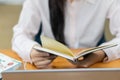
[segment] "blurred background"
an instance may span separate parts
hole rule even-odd
[[[12,29],[15,24],[17,24],[21,9],[22,9],[22,5],[24,1],[25,0],[0,0],[0,49],[10,49],[11,48],[11,44],[12,34],[13,34]],[[105,30],[105,35],[107,40],[110,40],[112,37],[110,33],[109,34],[108,24],[108,20],[106,20],[106,22],[105,27],[106,25]]]
[[[17,24],[17,23],[21,9],[22,9],[22,3],[25,1],[23,0],[0,0],[0,49],[10,49],[11,47],[11,40],[12,36],[13,32],[12,34],[12,29],[15,24]]]

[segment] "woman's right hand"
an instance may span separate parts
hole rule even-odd
[[[41,68],[48,68],[48,65],[57,57],[54,55],[52,55],[48,53],[44,52],[41,51],[41,52],[34,49],[32,49],[31,54],[31,58],[33,63],[36,67],[40,69]]]

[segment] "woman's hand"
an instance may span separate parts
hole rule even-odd
[[[75,63],[74,64],[78,66],[76,67],[82,68],[86,68],[98,62],[104,61],[103,60],[105,57],[105,52],[103,50],[99,50],[99,51],[94,52],[83,57],[85,58],[83,60],[79,60]]]
[[[31,58],[34,65],[38,68],[48,68],[48,65],[57,57],[55,55],[51,55],[51,54],[45,52],[41,52],[34,49],[32,49],[31,54]]]

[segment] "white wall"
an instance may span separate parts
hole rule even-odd
[[[21,4],[25,1],[23,0],[0,0],[0,3],[3,4]]]

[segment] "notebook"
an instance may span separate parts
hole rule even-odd
[[[120,69],[118,68],[81,68],[79,69],[49,69],[33,70],[25,70],[27,71],[23,70],[13,71],[8,71],[2,72],[3,80],[120,80]]]

